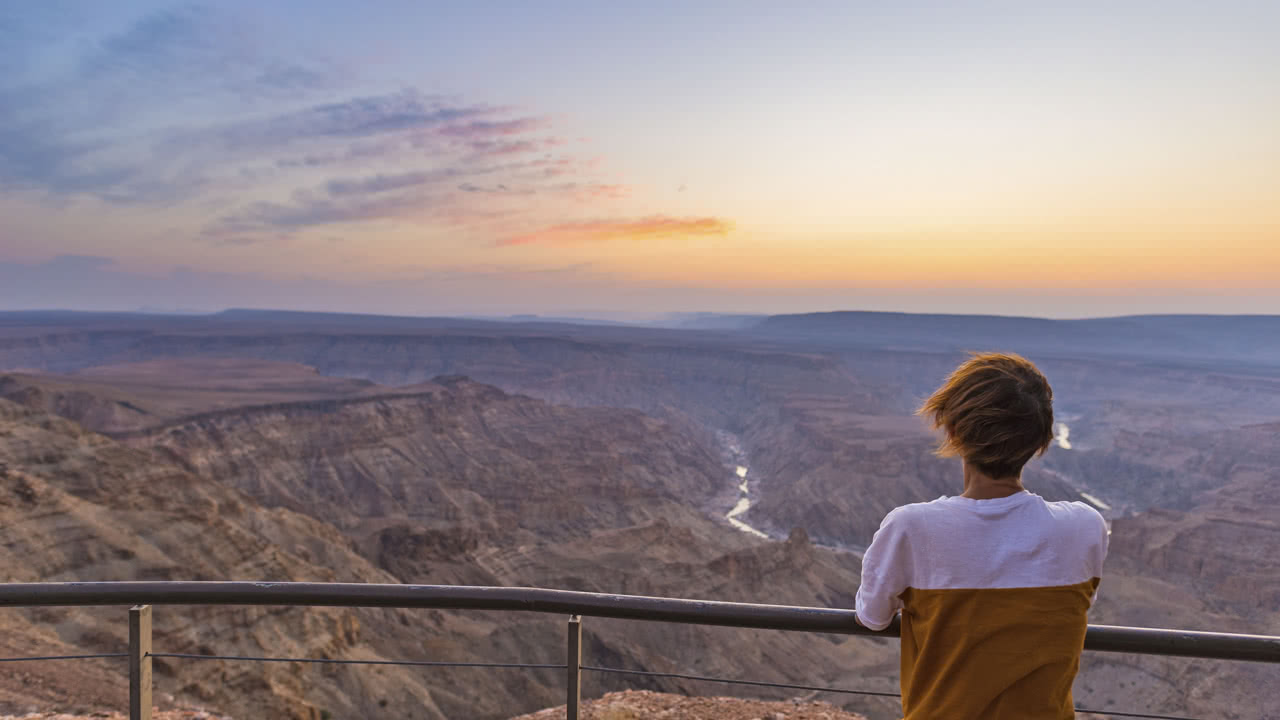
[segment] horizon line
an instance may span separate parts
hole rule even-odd
[[[1280,318],[1280,313],[1189,313],[1185,312],[1153,313],[1133,313],[1068,317],[990,313],[844,309],[791,312],[760,312],[683,310],[654,312],[597,310],[497,313],[425,314],[403,314],[338,310],[301,309],[282,307],[226,307],[216,310],[155,310],[143,308],[124,310],[101,310],[53,307],[48,308],[0,309],[0,316],[51,314],[108,316],[115,315],[179,318],[209,318],[230,313],[286,313],[304,315],[326,315],[407,320],[461,320],[487,322],[544,322],[560,324],[587,324],[603,322],[644,327],[669,319],[684,317],[765,319],[777,317],[796,317],[830,315],[884,315],[929,317],[1023,319],[1057,322],[1071,322],[1152,318]],[[644,315],[652,319],[645,321],[619,319]]]

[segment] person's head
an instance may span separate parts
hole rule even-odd
[[[1019,476],[1024,465],[1034,456],[1045,452],[1053,439],[1052,391],[1047,380],[1033,363],[1015,354],[975,353],[949,376],[945,383],[926,400],[918,412],[946,433],[937,452],[943,456],[958,456],[984,474],[997,479]]]

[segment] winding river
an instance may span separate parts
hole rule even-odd
[[[748,473],[748,467],[738,464],[735,469],[735,477],[741,481],[738,485],[740,496],[736,504],[725,516],[729,523],[737,529],[764,539],[769,539],[770,536],[738,518],[749,510],[752,504],[749,481],[747,477]]]
[[[752,506],[752,478],[748,477],[749,471],[747,458],[739,440],[735,435],[726,431],[718,431],[717,435],[726,464],[733,468],[732,478],[738,491],[738,498],[735,504],[725,515],[726,520],[736,529],[763,539],[772,539],[769,535],[740,519]]]

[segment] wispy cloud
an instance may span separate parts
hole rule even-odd
[[[243,193],[247,181],[288,182],[290,174],[332,167],[368,168],[416,161],[421,169],[379,173],[363,179],[336,178],[325,183],[329,196],[383,192],[439,181],[455,184],[469,177],[498,173],[523,174],[522,181],[542,180],[568,172],[575,165],[571,157],[546,155],[547,149],[558,144],[553,138],[521,138],[516,133],[544,125],[532,118],[497,119],[460,126],[448,125],[461,119],[491,116],[506,111],[496,106],[462,103],[408,89],[389,94],[362,96],[234,122],[165,130],[142,142],[127,136],[83,137],[83,133],[59,131],[35,120],[25,123],[0,119],[0,186],[40,189],[56,195],[90,194],[114,203],[143,205],[172,202],[199,192],[218,190],[232,196]],[[251,211],[237,214],[262,216],[264,204],[258,202]],[[329,217],[328,212],[312,212],[315,218]],[[264,164],[262,155],[278,155]],[[448,127],[466,128],[442,133]],[[279,157],[292,148],[296,153]]]
[[[580,185],[574,184],[569,187],[578,199],[586,201],[607,200],[623,199],[631,196],[633,190],[630,186],[619,184],[592,184]]]
[[[359,97],[339,102],[322,104],[260,120],[245,121],[217,130],[215,135],[228,148],[236,151],[274,149],[315,140],[365,138],[432,129],[457,120],[495,114],[502,109],[489,106],[456,104],[445,98],[426,95],[416,90],[408,89],[396,93]]]
[[[74,16],[42,10],[0,8],[0,66],[13,71],[0,77],[0,191],[29,192],[55,204],[89,196],[127,209],[178,206],[190,218],[191,240],[221,246],[275,242],[321,226],[394,221],[466,230],[469,223],[491,243],[495,235],[538,226],[546,229],[514,237],[499,244],[573,243],[627,236],[704,235],[727,232],[727,224],[717,219],[647,217],[637,220],[558,224],[566,210],[580,216],[583,204],[616,207],[633,193],[563,138],[549,116],[498,103],[426,93],[411,86],[388,92],[351,84],[348,71],[328,59],[297,58],[276,35],[218,6],[190,5],[144,14],[109,34],[93,37],[92,27],[80,24],[88,39],[63,45],[59,63],[40,65],[38,43],[24,38],[57,38],[56,27],[74,21]]]
[[[728,220],[712,217],[676,218],[660,216],[628,220],[598,220],[561,224],[533,232],[508,238],[498,242],[503,246],[526,245],[562,245],[622,239],[630,240],[698,236],[724,236],[733,230],[733,224]]]
[[[379,175],[372,177],[352,180],[348,179],[330,180],[326,186],[329,194],[334,196],[349,195],[362,195],[402,189],[426,184],[433,178],[433,174],[425,171],[418,171],[394,175]]]
[[[361,142],[353,142],[335,149],[318,149],[309,151],[304,154],[275,159],[273,165],[279,169],[319,168],[333,166],[354,166],[377,162],[382,159],[395,156],[403,151],[403,144],[395,137]]]
[[[479,155],[484,156],[506,156],[530,153],[539,151],[543,146],[540,142],[532,140],[519,140],[499,141],[483,140],[468,143],[468,147]]]
[[[206,235],[220,241],[228,237],[240,237],[242,242],[250,242],[244,235],[269,231],[293,231],[317,226],[410,217],[425,214],[438,204],[438,200],[423,192],[415,191],[404,193],[374,193],[352,192],[331,197],[316,197],[302,192],[291,202],[255,202],[219,219],[206,230]]]
[[[470,182],[466,182],[457,186],[457,189],[466,193],[471,193],[497,195],[530,195],[535,194],[539,191],[531,187],[512,187],[505,183],[498,183],[490,185],[480,185]]]
[[[0,42],[0,68],[14,69],[0,77],[0,188],[41,190],[56,195],[90,194],[114,202],[168,203],[183,190],[201,186],[207,179],[210,158],[194,159],[190,154],[203,145],[182,144],[183,154],[176,156],[155,139],[180,135],[171,128],[182,112],[188,122],[204,123],[228,104],[241,113],[273,103],[295,101],[313,93],[332,89],[340,72],[327,60],[298,61],[276,54],[273,43],[243,19],[203,6],[185,6],[147,14],[120,32],[76,45],[77,58],[71,63],[40,69],[32,58],[39,52],[28,42]],[[49,25],[53,14],[37,11],[35,2],[0,19],[0,37],[58,35]]]
[[[522,134],[547,127],[548,118],[531,117],[523,117],[514,119],[495,121],[478,120],[463,124],[446,126],[440,130],[440,134],[453,137],[476,138]]]
[[[571,168],[574,164],[547,157],[536,157],[531,159],[487,164],[464,158],[438,167],[402,173],[382,173],[361,177],[336,178],[314,187],[295,190],[287,201],[253,201],[223,215],[207,225],[203,234],[221,244],[228,237],[242,238],[257,233],[270,233],[271,238],[308,228],[324,225],[379,220],[396,220],[420,223],[439,222],[453,226],[472,220],[488,223],[497,218],[509,217],[512,211],[494,204],[497,198],[512,198],[542,194],[569,197],[585,191],[576,184],[549,183],[542,172],[548,168]]]
[[[208,109],[232,100],[243,111],[266,101],[297,100],[309,94],[334,88],[345,71],[323,57],[300,60],[281,55],[278,40],[239,16],[208,6],[188,5],[148,13],[117,33],[78,43],[74,61],[47,73],[32,72],[31,55],[39,50],[21,42],[0,45],[0,57],[6,65],[22,66],[27,70],[0,77],[7,98],[27,101],[12,108],[18,116],[45,118],[61,131],[91,131],[125,126],[136,127],[140,119],[163,115],[176,104],[191,104]],[[36,16],[25,23],[11,19],[8,24],[38,37],[51,29]],[[22,12],[32,12],[43,3],[24,4]]]

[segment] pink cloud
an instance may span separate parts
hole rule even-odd
[[[530,245],[563,245],[621,239],[626,240],[697,236],[724,236],[733,230],[733,223],[725,219],[712,217],[674,218],[660,215],[630,220],[595,220],[557,225],[533,232],[515,236],[499,241],[499,246]]]
[[[483,155],[492,156],[510,155],[537,151],[541,148],[537,142],[530,140],[506,141],[479,140],[468,143],[471,149]]]
[[[618,184],[594,184],[581,187],[577,189],[577,195],[580,199],[587,200],[600,200],[619,199],[630,197],[632,190],[629,186]]]
[[[557,137],[536,139],[479,139],[466,141],[465,146],[480,156],[498,156],[537,152],[554,148],[561,145],[565,142]]]

